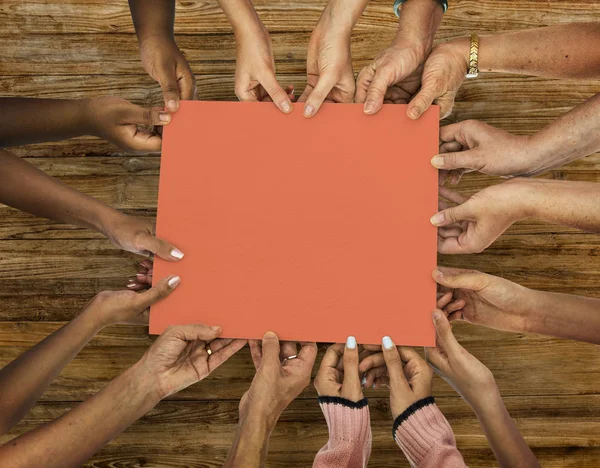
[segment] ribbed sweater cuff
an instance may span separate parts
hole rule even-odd
[[[432,449],[437,450],[443,445],[455,446],[455,440],[453,432],[448,422],[436,405],[433,397],[428,397],[417,402],[409,407],[394,422],[394,438],[410,462],[412,466],[419,466],[428,455]]]
[[[364,443],[371,440],[370,416],[368,402],[366,398],[356,402],[336,397],[319,397],[319,403],[327,423],[331,440],[341,440],[351,442]]]

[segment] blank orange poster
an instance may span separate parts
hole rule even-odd
[[[438,107],[432,108],[416,122],[408,119],[404,105],[385,105],[376,116],[365,115],[360,104],[325,104],[314,118],[304,119],[300,103],[291,114],[284,115],[271,103],[194,102],[184,102],[164,131],[159,188],[157,235],[176,245],[185,255],[181,262],[172,263],[155,259],[154,280],[173,274],[181,276],[181,284],[171,296],[151,308],[150,333],[159,334],[169,325],[199,323],[221,326],[223,338],[261,338],[266,331],[273,330],[284,340],[342,342],[351,334],[361,343],[381,343],[382,336],[389,335],[398,345],[433,346],[435,336],[430,313],[435,309],[436,287],[430,272],[436,267],[436,230],[428,220],[437,210],[437,171],[429,164],[438,147]]]

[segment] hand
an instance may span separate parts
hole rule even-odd
[[[159,301],[169,296],[172,291],[180,284],[180,278],[177,276],[170,276],[161,280],[153,287],[141,293],[137,293],[131,290],[113,291],[104,291],[99,293],[87,304],[82,313],[94,317],[100,328],[111,325],[118,324],[145,325],[148,323],[149,313],[150,306]]]
[[[355,402],[360,401],[363,397],[359,372],[359,354],[355,337],[348,337],[345,347],[343,344],[336,344],[332,345],[328,348],[322,361],[317,375],[314,381],[314,385],[319,396],[325,396],[340,397]],[[341,371],[339,367],[340,362],[344,362]]]
[[[488,175],[507,176],[535,176],[544,170],[539,163],[536,151],[529,136],[517,136],[475,120],[468,120],[440,128],[440,138],[442,142],[439,154],[432,159],[432,165],[440,170],[442,176],[439,180],[443,181],[449,175],[452,183],[457,184],[464,173],[478,171]]]
[[[134,291],[145,290],[152,286],[153,268],[153,262],[150,260],[143,260],[139,266],[138,272],[135,278],[128,280],[127,288]]]
[[[455,97],[465,78],[468,68],[468,62],[470,43],[469,38],[457,38],[435,46],[425,63],[422,76],[421,89],[410,103],[408,109],[408,115],[412,118],[418,118],[434,103],[440,105],[440,119],[446,118],[452,112]]]
[[[138,106],[118,97],[102,97],[90,99],[86,103],[86,114],[90,122],[92,134],[104,139],[127,151],[145,153],[156,153],[161,151],[162,138],[157,132],[139,127],[147,127],[162,126],[168,124],[171,119],[170,115],[166,112],[156,108],[148,109]]]
[[[453,335],[450,323],[442,311],[436,310],[432,314],[436,333],[436,348],[425,348],[425,357],[434,370],[438,374],[455,389],[468,404],[476,410],[484,406],[489,399],[498,396],[498,390],[493,376],[489,369],[462,347]]]
[[[431,223],[438,227],[438,252],[445,254],[455,254],[480,253],[488,247],[507,229],[515,222],[528,217],[527,206],[529,196],[525,191],[519,179],[513,179],[506,182],[486,188],[470,197],[463,196],[444,187],[439,187],[439,194],[458,205],[450,207],[444,202],[440,202],[440,211],[431,218]]]
[[[281,352],[278,336],[271,332],[267,332],[263,338],[262,345],[256,341],[250,341],[250,348],[254,362],[259,364],[257,372],[248,391],[244,395],[240,403],[240,421],[245,420],[254,416],[267,421],[268,426],[272,429],[283,411],[310,383],[311,373],[317,354],[317,347],[315,343],[309,343],[303,344],[296,358],[280,360]]]
[[[156,80],[162,88],[166,111],[175,112],[179,109],[179,100],[193,100],[196,95],[196,84],[194,75],[188,63],[172,38],[161,36],[149,36],[140,43],[141,60],[144,68],[152,78]]]
[[[422,64],[428,51],[422,45],[403,38],[397,38],[391,46],[378,55],[376,59],[367,66],[362,69],[357,78],[356,103],[365,103],[364,112],[368,114],[375,114],[380,110],[384,102],[390,102],[398,104],[408,104],[421,85]]]
[[[316,114],[324,101],[328,101],[340,103],[349,103],[353,101],[356,88],[351,58],[350,47],[351,30],[340,30],[332,24],[331,15],[328,14],[328,4],[311,36],[307,53],[307,85],[298,102],[305,102],[303,113],[305,117],[311,117]]]
[[[246,32],[238,33],[237,38],[237,49],[235,83],[235,92],[240,101],[264,101],[271,100],[283,113],[289,113],[292,109],[293,87],[288,87],[285,91],[279,84],[275,75],[275,66],[271,46],[270,35],[259,20],[256,27]]]
[[[159,238],[155,237],[155,227],[153,223],[126,215],[120,213],[104,227],[103,231],[113,244],[122,249],[129,252],[146,255],[152,254],[157,255],[164,260],[171,261],[178,261],[182,259],[184,255],[182,252],[171,244]]]
[[[483,325],[491,328],[513,332],[527,332],[530,328],[531,316],[535,308],[535,298],[532,290],[504,279],[473,270],[464,270],[441,267],[433,272],[433,278],[440,285],[451,290],[452,303],[445,305],[438,304],[438,308],[444,311],[449,321],[462,320],[474,324]]]
[[[221,332],[220,326],[211,327],[197,324],[170,327],[154,342],[141,359],[139,363],[145,371],[154,378],[159,396],[162,399],[183,389],[203,379],[232,356],[245,345],[246,340],[217,339]],[[211,355],[206,351],[211,349]]]

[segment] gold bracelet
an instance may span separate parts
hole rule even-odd
[[[467,73],[465,78],[476,78],[479,72],[478,63],[479,42],[479,38],[477,33],[472,33],[470,37],[470,44],[469,65]]]

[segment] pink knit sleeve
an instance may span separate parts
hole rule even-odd
[[[356,402],[336,397],[319,397],[319,402],[327,423],[329,432],[329,441],[318,453],[313,464],[313,468],[366,468],[370,454],[372,438],[370,424],[370,414],[367,399]]]
[[[412,467],[425,468],[462,468],[466,466],[461,454],[457,449],[454,434],[447,420],[435,404],[433,397],[429,397],[418,401],[405,410],[394,422],[393,434],[396,441],[408,459]]]

